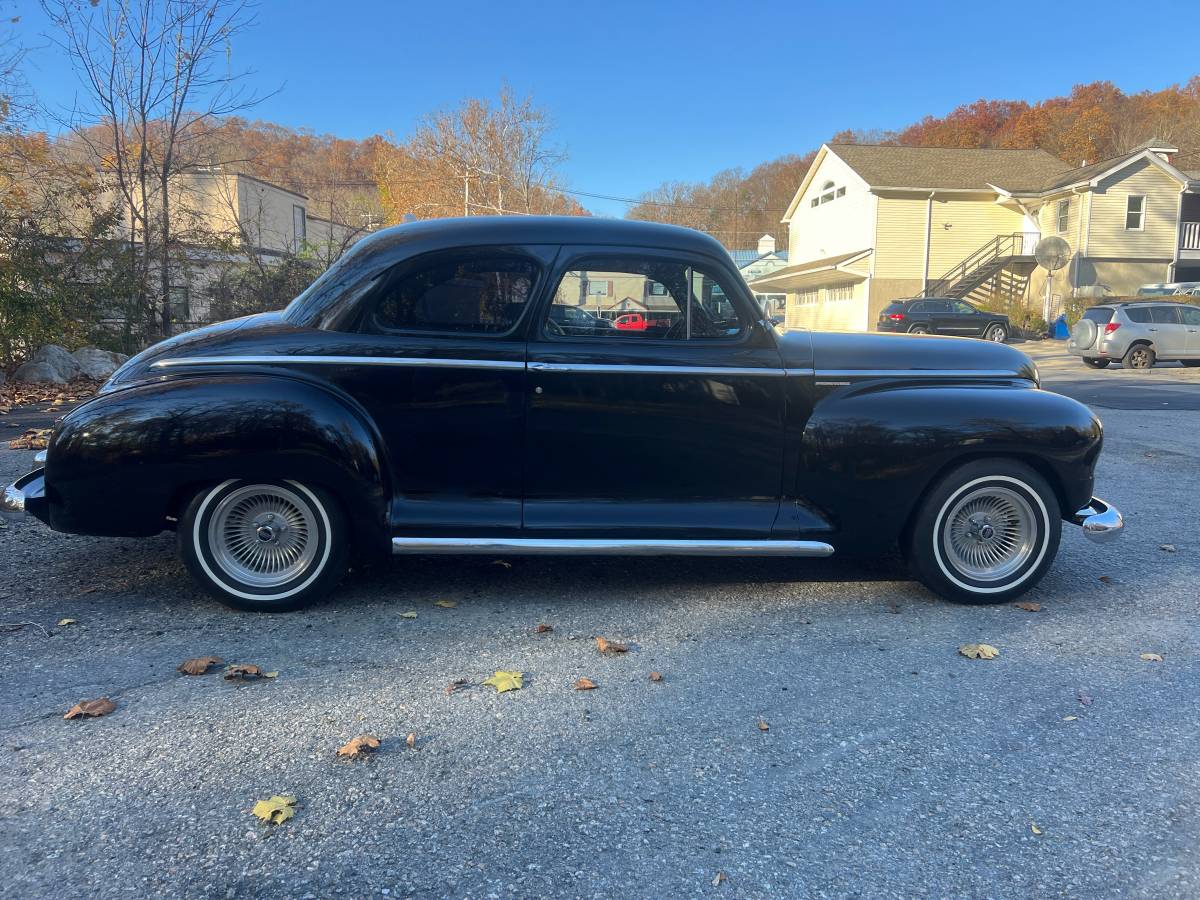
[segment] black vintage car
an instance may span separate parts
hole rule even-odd
[[[1010,336],[1011,327],[1008,316],[979,308],[963,300],[955,298],[922,297],[894,301],[883,308],[876,324],[876,330],[885,332],[919,334],[936,334],[961,337],[972,337],[1002,343]]]
[[[1011,347],[956,339],[789,331],[769,326],[722,246],[706,235],[670,226],[604,220],[516,217],[432,221],[386,229],[360,242],[284,310],[214,325],[162,342],[125,363],[96,397],[68,414],[54,431],[43,465],[8,488],[3,505],[11,513],[28,512],[61,532],[137,536],[174,528],[190,572],[226,604],[256,610],[294,609],[335,586],[351,553],[827,556],[884,553],[899,543],[918,579],[947,598],[979,602],[1005,600],[1033,587],[1054,561],[1064,520],[1102,541],[1123,528],[1119,512],[1091,496],[1101,425],[1085,406],[1041,389],[1030,359]],[[574,333],[549,311],[600,290],[612,298],[670,298],[678,311],[664,327]]]

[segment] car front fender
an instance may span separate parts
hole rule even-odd
[[[1094,467],[1102,444],[1101,424],[1088,408],[1072,399],[1020,383],[983,384],[890,383],[844,387],[821,399],[805,427],[796,495],[807,498],[851,543],[875,550],[897,539],[919,500],[937,478],[956,466],[973,459],[995,456],[1024,462],[1036,469],[1055,489],[1064,517],[1085,505],[1091,497]]]
[[[351,400],[318,383],[286,376],[230,373],[166,378],[101,395],[68,414],[54,432],[45,469],[50,523],[56,530],[101,535],[145,535],[160,532],[195,490],[226,479],[291,479],[323,486],[340,498],[357,530],[386,541],[388,478],[382,442],[368,415]]]

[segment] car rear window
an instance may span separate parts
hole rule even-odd
[[[1083,318],[1098,324],[1106,324],[1110,322],[1114,312],[1113,308],[1106,308],[1101,307],[1089,309],[1083,314]]]
[[[897,301],[893,301],[883,308],[881,312],[881,316],[886,316],[894,313],[898,313],[904,311],[904,303]]]

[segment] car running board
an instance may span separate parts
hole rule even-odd
[[[591,555],[792,557],[827,557],[834,553],[834,547],[823,542],[784,540],[744,540],[592,539],[497,538],[475,537],[458,538],[440,537],[398,537],[392,539],[393,554],[493,554],[570,556]]]

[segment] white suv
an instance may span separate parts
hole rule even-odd
[[[1137,301],[1095,306],[1087,310],[1073,328],[1068,344],[1068,352],[1081,357],[1090,368],[1105,368],[1111,361],[1120,360],[1126,368],[1149,369],[1158,360],[1178,360],[1188,367],[1200,366],[1200,308],[1183,303],[1160,301]]]

